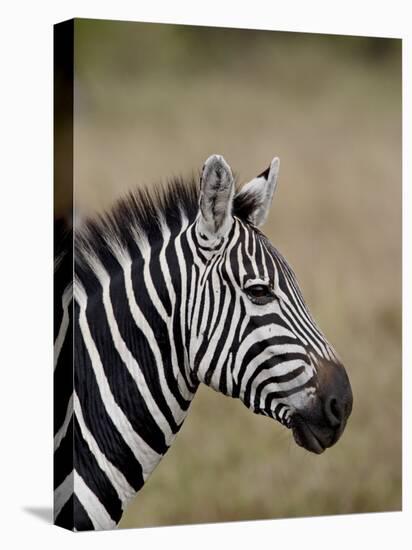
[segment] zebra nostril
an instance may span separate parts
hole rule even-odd
[[[326,417],[328,421],[332,427],[338,427],[341,423],[343,419],[344,413],[342,406],[336,397],[332,396],[326,399],[325,404],[325,411]]]

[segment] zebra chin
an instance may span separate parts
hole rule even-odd
[[[316,454],[320,454],[337,442],[342,432],[339,433],[337,430],[329,428],[316,426],[316,425],[306,421],[298,414],[296,414],[291,417],[291,425],[290,427],[295,441],[297,445],[302,447],[307,450]]]

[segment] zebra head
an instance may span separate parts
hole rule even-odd
[[[195,234],[203,268],[199,275],[199,288],[191,322],[190,356],[193,370],[198,380],[227,395],[240,398],[251,411],[274,418],[292,430],[296,443],[310,451],[320,453],[335,443],[342,433],[352,408],[352,392],[347,374],[335,352],[315,323],[304,301],[294,274],[286,261],[259,229],[266,220],[276,185],[280,159],[275,158],[268,169],[248,183],[237,194],[230,167],[221,156],[213,155],[206,162],[202,170],[200,200]]]

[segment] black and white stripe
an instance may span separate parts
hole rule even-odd
[[[118,523],[128,503],[141,488],[172,443],[184,420],[199,383],[203,382],[226,395],[240,398],[252,411],[272,417],[289,427],[291,415],[311,401],[318,390],[319,365],[324,361],[338,362],[335,353],[315,324],[305,305],[292,270],[258,228],[266,219],[276,185],[279,161],[275,158],[268,169],[237,192],[230,168],[220,156],[208,158],[202,172],[200,195],[195,182],[174,181],[166,190],[150,194],[138,191],[118,204],[113,211],[75,233],[75,261],[74,305],[72,299],[70,246],[56,254],[55,384],[55,523],[76,530],[113,528]]]

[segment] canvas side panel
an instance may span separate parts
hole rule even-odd
[[[73,314],[73,121],[74,81],[74,21],[70,20],[54,26],[54,520],[55,524],[68,529],[73,529],[74,524],[73,501]]]

